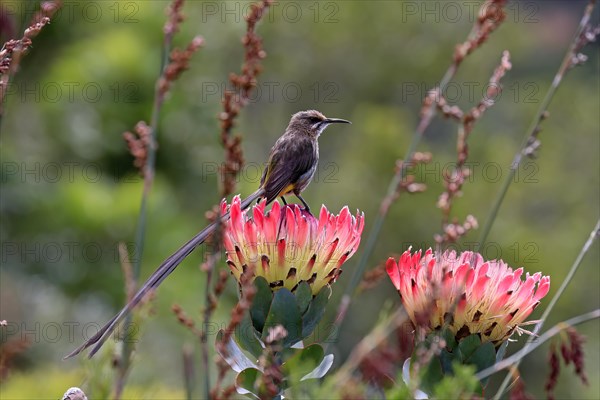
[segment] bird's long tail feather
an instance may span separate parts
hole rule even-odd
[[[229,219],[229,211],[221,216],[219,221],[213,222],[186,243],[162,263],[118,314],[117,314],[102,327],[95,335],[90,338],[79,347],[63,358],[67,359],[80,353],[87,348],[94,345],[89,354],[90,358],[98,351],[124,317],[145,297],[148,292],[157,288],[177,267],[192,251],[206,240],[213,232],[218,224],[225,222]],[[241,202],[241,209],[246,209],[253,202],[264,194],[264,190],[260,188]]]

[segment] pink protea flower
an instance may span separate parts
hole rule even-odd
[[[254,265],[254,276],[263,276],[274,290],[284,287],[293,291],[302,280],[310,284],[313,294],[317,293],[326,285],[334,282],[340,276],[342,264],[354,254],[358,247],[364,225],[364,215],[358,212],[355,217],[350,214],[348,207],[344,207],[337,216],[331,213],[322,205],[318,219],[295,204],[281,207],[276,201],[269,212],[265,210],[265,200],[254,206],[251,211],[253,218],[249,218],[250,211],[241,209],[240,197],[236,195],[229,208],[231,219],[225,224],[224,243],[228,264],[237,281],[248,265]],[[226,213],[228,206],[222,201],[221,206],[222,213]]]
[[[532,275],[527,274],[522,280],[523,268],[513,270],[501,260],[484,261],[480,254],[467,251],[458,255],[453,251],[445,251],[438,260],[430,248],[423,257],[420,250],[412,255],[410,249],[402,254],[398,262],[391,257],[387,262],[387,272],[392,282],[400,294],[404,307],[415,326],[427,327],[430,331],[447,326],[456,336],[457,340],[475,333],[480,334],[482,342],[492,341],[496,346],[510,337],[515,330],[529,316],[549,290],[550,277],[544,276],[539,272]]]

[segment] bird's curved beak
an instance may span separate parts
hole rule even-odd
[[[343,123],[352,124],[350,121],[342,119],[336,118],[327,118],[323,121],[327,123],[327,124],[334,123]]]

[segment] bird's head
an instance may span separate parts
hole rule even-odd
[[[332,118],[328,118],[318,111],[314,110],[309,110],[305,111],[300,111],[293,115],[288,126],[287,131],[300,132],[308,134],[314,137],[318,137],[326,127],[333,123],[350,123],[352,122],[342,119]]]

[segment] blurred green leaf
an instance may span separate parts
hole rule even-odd
[[[452,367],[455,372],[453,375],[446,375],[433,386],[433,398],[438,399],[471,399],[479,386],[478,379],[474,377],[475,371],[473,366],[467,366],[456,363]]]

